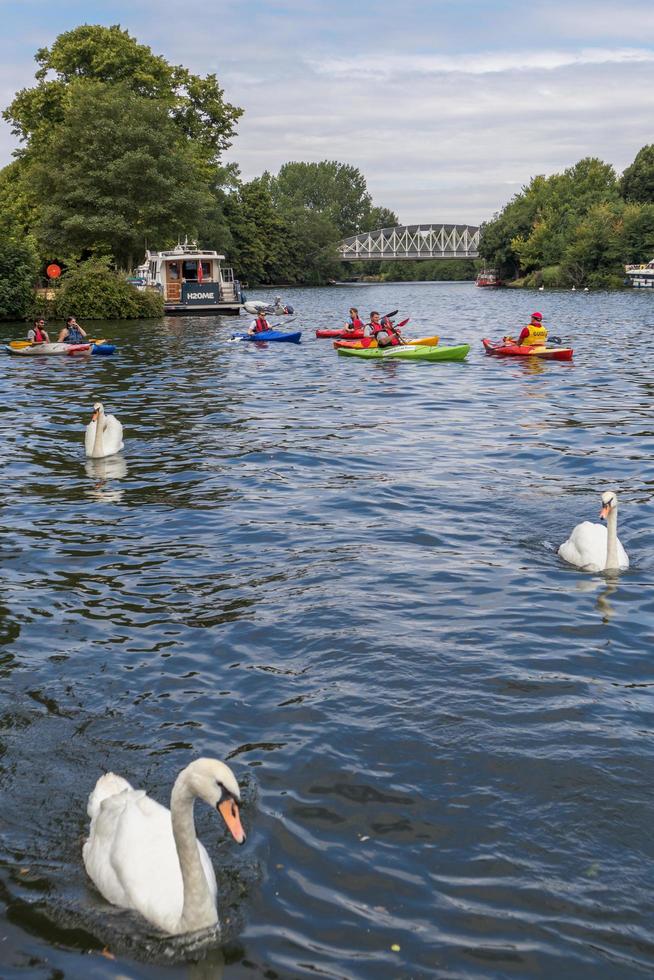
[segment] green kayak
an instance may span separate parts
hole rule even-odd
[[[375,360],[388,358],[421,361],[460,361],[464,359],[470,350],[470,346],[466,344],[452,347],[428,346],[417,346],[407,345],[384,348],[337,348],[339,355],[349,357],[357,357]]]

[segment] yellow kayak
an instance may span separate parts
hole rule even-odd
[[[365,338],[362,340],[354,340],[350,341],[344,340],[336,340],[333,345],[335,349],[369,349],[378,347],[376,339]],[[439,336],[433,336],[417,339],[407,340],[405,344],[415,346],[428,346],[433,347],[438,345],[439,341]]]

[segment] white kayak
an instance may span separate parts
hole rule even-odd
[[[284,306],[277,306],[260,301],[248,301],[243,304],[243,309],[248,313],[255,316],[261,313],[276,316],[290,314],[294,311],[292,307]]]
[[[86,353],[91,353],[91,343],[79,344],[53,343],[45,343],[26,346],[14,347],[6,344],[5,349],[11,354],[24,356],[45,355],[72,355]]]

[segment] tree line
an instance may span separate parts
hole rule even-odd
[[[227,101],[216,75],[200,76],[167,61],[119,27],[84,25],[59,35],[51,46],[37,50],[35,84],[18,92],[3,114],[21,144],[13,162],[0,171],[0,316],[18,315],[28,307],[26,283],[54,259],[64,264],[67,278],[83,275],[80,267],[89,260],[125,272],[143,259],[144,250],[171,247],[183,236],[226,254],[241,278],[253,285],[272,283],[319,283],[338,276],[340,267],[334,246],[341,237],[399,222],[394,212],[374,205],[363,175],[356,167],[330,160],[317,163],[289,162],[275,175],[267,172],[252,181],[242,181],[237,166],[223,163],[224,151],[231,145],[242,110]]]
[[[619,178],[613,167],[595,158],[585,158],[563,172],[549,177],[536,176],[490,221],[482,225],[479,252],[486,263],[495,267],[504,279],[528,286],[617,288],[624,283],[624,264],[647,262],[654,258],[654,145],[645,145]]]

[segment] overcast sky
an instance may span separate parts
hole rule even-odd
[[[375,202],[395,209],[403,223],[439,221],[477,223],[491,216],[533,175],[556,173],[587,155],[598,156],[622,172],[642,145],[654,141],[654,4],[634,0],[625,5],[603,0],[577,0],[524,3],[513,0],[329,0],[117,0],[0,0],[0,102],[6,107],[16,90],[32,83],[36,48],[49,45],[58,33],[83,23],[119,24],[156,52],[201,74],[216,72],[229,100],[246,110],[228,159],[237,161],[246,180],[290,160],[335,159],[358,166],[364,173]],[[7,163],[16,144],[6,123],[0,123],[0,165]]]

